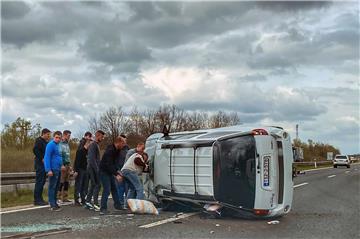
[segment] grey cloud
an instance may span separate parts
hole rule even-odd
[[[257,2],[258,7],[276,12],[283,11],[288,11],[292,12],[295,11],[299,11],[329,7],[332,3],[331,1],[264,1],[260,2]]]
[[[293,94],[284,94],[280,92],[276,92],[276,93],[272,95],[272,100],[273,104],[271,113],[274,120],[286,121],[313,120],[318,116],[327,112],[328,109],[322,104],[316,101],[314,97],[302,90],[293,89]]]
[[[239,78],[240,81],[254,82],[265,81],[267,80],[266,76],[265,76],[261,74],[247,74],[247,75],[240,77]]]
[[[15,71],[17,68],[15,63],[9,62],[8,62],[3,59],[1,63],[1,71],[2,75]]]
[[[135,40],[132,41],[122,38],[118,32],[117,34],[111,31],[103,31],[101,32],[95,32],[89,35],[83,44],[80,45],[79,50],[82,53],[89,59],[91,60],[113,64],[113,63],[130,62],[139,62],[143,60],[151,59],[151,50],[141,44]]]
[[[251,59],[246,63],[252,68],[263,68],[261,69],[268,68],[273,68],[271,69],[278,68],[286,68],[292,66],[292,64],[287,57],[278,55],[278,54],[267,54],[263,55],[259,55],[251,57]]]
[[[185,44],[192,41],[216,34],[220,34],[244,24],[241,18],[243,14],[250,10],[253,4],[244,2],[238,3],[220,3],[210,2],[206,4],[200,3],[177,3],[171,8],[169,3],[148,3],[143,6],[140,4],[130,4],[130,6],[136,5],[135,11],[139,12],[132,18],[132,26],[125,30],[136,38],[141,38],[146,41],[149,45],[153,47],[170,48],[179,45]],[[148,6],[146,10],[147,14],[139,14]],[[147,17],[148,21],[142,20]],[[135,17],[141,15],[142,18]],[[154,19],[155,14],[157,17]]]
[[[25,16],[30,10],[30,7],[25,3],[21,1],[1,1],[1,18],[4,19],[12,19],[21,18]]]

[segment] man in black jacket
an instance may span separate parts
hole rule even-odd
[[[82,148],[85,144],[87,142],[92,140],[92,133],[88,131],[84,134],[84,136],[80,141],[78,147],[78,149]]]
[[[87,194],[89,178],[88,179],[87,168],[87,156],[88,148],[91,142],[91,139],[86,139],[86,140],[82,146],[77,149],[74,165],[75,187],[74,194],[74,201],[76,206],[86,205],[85,204],[85,198]],[[80,204],[79,199],[81,199],[81,203]]]
[[[107,208],[107,203],[110,192],[111,191],[114,203],[114,207],[119,210],[124,208],[119,199],[119,195],[118,194],[115,180],[119,181],[122,179],[120,173],[117,168],[117,160],[120,150],[124,147],[125,143],[124,139],[121,136],[115,139],[114,144],[108,146],[105,151],[100,164],[100,179],[102,184],[103,190],[101,201],[100,214],[103,215],[108,213]]]
[[[33,152],[35,156],[35,160],[34,164],[36,173],[36,179],[34,191],[34,205],[47,205],[47,202],[44,201],[42,196],[44,185],[46,181],[46,174],[44,166],[44,157],[46,146],[51,136],[51,132],[49,129],[45,128],[41,131],[41,136],[36,139],[33,149]]]
[[[128,150],[130,149],[128,145],[127,144],[127,139],[126,135],[122,134],[120,136],[124,139],[125,143],[124,147],[120,150],[117,158],[117,169],[119,172],[122,168],[125,162],[125,160]],[[124,204],[124,199],[126,196],[127,192],[127,188],[124,181],[117,182],[119,181],[116,182],[117,186],[117,189],[119,196],[120,203],[126,207],[126,204]]]

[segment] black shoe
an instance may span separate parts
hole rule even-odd
[[[62,210],[60,207],[55,207],[57,206],[53,207],[49,207],[51,208],[48,210],[58,212]]]
[[[100,215],[106,215],[111,213],[107,210],[105,209],[101,209],[103,210],[100,210]]]
[[[41,202],[34,202],[34,205],[37,206],[43,206],[48,205],[48,203],[44,201],[39,201]]]
[[[75,201],[74,205],[77,206],[82,206],[82,204],[80,202],[76,201]]]

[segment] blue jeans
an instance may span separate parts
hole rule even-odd
[[[140,199],[144,199],[144,193],[143,186],[136,172],[129,170],[125,169],[121,171],[123,172],[122,173],[125,178],[126,182],[127,183],[129,188],[128,187],[127,199],[131,199],[133,198]],[[135,198],[135,194],[136,192],[136,196]]]
[[[37,162],[35,162],[36,178],[35,186],[34,191],[34,202],[37,203],[42,202],[44,201],[42,196],[44,185],[46,181],[46,174],[45,170],[44,165]]]
[[[114,207],[117,209],[122,209],[122,205],[119,199],[119,197],[117,189],[116,180],[114,176],[102,171],[100,171],[100,178],[103,189],[101,200],[101,205],[100,209],[102,210],[106,210],[107,208],[107,204],[108,198],[111,192],[113,199],[114,203]]]
[[[119,199],[121,204],[124,205],[124,200],[125,186],[125,182],[124,180],[120,182],[116,181],[117,188]]]
[[[49,202],[51,207],[56,207],[57,205],[57,193],[60,182],[60,171],[51,171],[53,172],[53,176],[49,177],[49,181],[48,194]]]

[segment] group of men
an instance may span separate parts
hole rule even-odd
[[[34,192],[34,205],[47,205],[42,196],[44,185],[48,176],[48,197],[51,211],[60,211],[61,209],[58,202],[71,202],[68,198],[69,182],[72,174],[75,178],[74,204],[95,211],[100,211],[101,216],[110,212],[107,209],[108,198],[111,192],[114,203],[114,208],[118,210],[127,209],[126,200],[132,198],[143,199],[144,195],[143,186],[140,177],[143,172],[148,172],[148,157],[145,152],[145,146],[143,142],[138,143],[136,148],[129,149],[126,136],[122,135],[114,139],[113,143],[107,146],[101,158],[99,143],[104,140],[105,133],[97,129],[94,140],[91,132],[86,132],[83,138],[81,139],[77,149],[73,169],[71,166],[69,142],[71,135],[71,131],[67,130],[61,132],[56,130],[51,141],[51,130],[44,128],[41,133],[41,137],[37,138],[33,150],[35,157],[36,180]],[[99,193],[101,186],[103,189],[100,205],[98,201]]]

